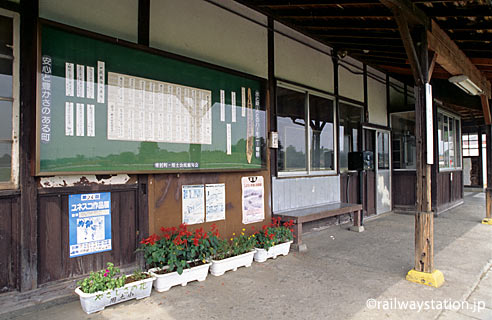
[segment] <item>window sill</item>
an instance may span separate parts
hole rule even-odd
[[[333,170],[329,170],[331,171],[321,171],[323,172],[318,171],[314,171],[309,173],[304,171],[305,172],[278,172],[277,177],[277,178],[281,179],[296,178],[304,177],[303,178],[317,177],[330,176],[337,176],[337,172]]]

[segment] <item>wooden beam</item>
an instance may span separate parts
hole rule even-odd
[[[428,76],[428,80],[429,82],[432,78],[433,73],[435,68],[437,56],[437,53],[433,52],[432,55],[429,65]]]
[[[486,219],[492,219],[492,125],[487,125],[485,129],[486,133],[486,149],[487,177],[486,200]]]
[[[389,8],[393,10],[397,9],[399,11],[404,13],[407,17],[410,23],[417,25],[422,25],[428,30],[430,26],[430,20],[428,16],[421,10],[416,7],[411,1],[407,0],[380,0],[380,2]]]
[[[413,40],[411,36],[406,17],[401,10],[395,7],[393,9],[395,19],[397,23],[407,56],[409,60],[413,75],[415,83],[418,85],[425,83],[426,79],[424,79],[421,66],[414,46]]]
[[[483,90],[487,98],[491,99],[491,84],[487,79],[475,66],[465,54],[438,25],[438,24],[432,21],[432,31],[427,31],[429,49],[437,53],[438,54],[436,62],[452,75],[458,75],[463,74],[468,76],[470,80]]]
[[[490,110],[488,98],[484,95],[480,95],[483,112],[484,118],[484,120],[486,125],[491,125],[492,123],[491,111]]]

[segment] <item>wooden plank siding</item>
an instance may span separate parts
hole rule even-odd
[[[20,198],[18,195],[12,197],[0,198],[0,293],[17,289],[18,288],[19,274],[19,214]]]
[[[359,203],[359,176],[358,172],[350,172],[346,173],[340,173],[340,198],[342,203]],[[347,189],[348,186],[348,191]],[[347,197],[348,194],[348,199]]]
[[[393,205],[395,209],[404,209],[414,211],[416,207],[416,188],[414,187],[416,184],[416,171],[392,171],[392,193]]]
[[[135,253],[137,246],[136,236],[137,232],[137,189],[133,188],[129,190],[111,191],[112,250],[110,251],[73,258],[69,258],[69,241],[68,194],[62,193],[41,194],[38,198],[39,218],[38,230],[39,234],[39,257],[38,284],[64,279],[102,269],[108,262],[113,262],[118,266],[127,266],[137,261]]]

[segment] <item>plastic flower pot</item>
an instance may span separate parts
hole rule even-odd
[[[236,271],[240,267],[250,267],[253,261],[254,253],[255,255],[256,250],[255,250],[236,256],[220,260],[212,260],[212,264],[210,268],[210,273],[215,276],[221,276],[227,271],[231,270]]]
[[[168,291],[172,287],[177,285],[186,286],[188,282],[194,281],[196,280],[201,282],[205,280],[208,274],[209,268],[212,263],[207,263],[202,265],[201,265],[187,269],[184,269],[182,274],[180,276],[176,271],[162,274],[156,273],[157,271],[164,270],[168,268],[167,266],[163,268],[153,268],[149,270],[151,275],[156,278],[154,285],[155,290],[159,292]]]
[[[266,250],[262,248],[256,248],[256,252],[254,255],[254,260],[257,262],[263,262],[270,258],[276,259],[278,255],[284,255],[284,256],[288,255],[288,254],[290,250],[290,246],[293,241],[288,241],[290,242],[287,242],[275,245]]]
[[[122,287],[112,290],[100,291],[93,293],[85,293],[81,291],[79,286],[75,289],[75,293],[79,296],[80,301],[83,311],[89,314],[103,310],[107,306],[133,299],[142,299],[150,296],[152,288],[152,284],[155,280],[154,276],[149,278],[132,282],[127,284]],[[131,275],[127,275],[129,278]]]

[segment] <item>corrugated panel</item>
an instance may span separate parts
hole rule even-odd
[[[340,201],[340,176],[325,176],[323,177],[282,178],[284,179],[273,178],[272,181],[273,205],[273,211],[276,212],[299,208],[319,205],[336,202]]]

